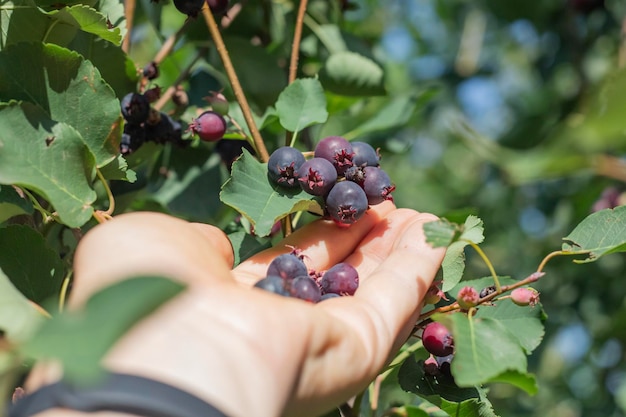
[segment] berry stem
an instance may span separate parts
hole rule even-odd
[[[163,108],[165,104],[169,101],[175,92],[177,87],[182,81],[186,79],[190,72],[193,67],[199,59],[207,53],[207,48],[200,48],[191,63],[185,68],[181,72],[173,84],[163,93],[159,99],[153,106],[154,110],[159,111]]]
[[[59,312],[63,312],[67,296],[68,290],[72,275],[73,271],[71,270],[70,270],[63,280],[62,285],[59,296]]]
[[[489,270],[494,281],[497,293],[501,291],[501,286],[499,280],[492,263],[484,252],[476,243],[467,240],[463,240],[468,242],[471,247],[476,251],[483,260],[487,266]]]
[[[185,20],[179,29],[173,34],[168,37],[159,50],[155,56],[153,61],[157,66],[161,64],[166,57],[170,54],[174,47],[176,43],[185,32],[188,27],[191,20],[186,18]]]
[[[210,9],[206,3],[203,7],[202,12],[218,52],[221,58],[228,78],[231,84],[235,97],[241,108],[245,120],[253,139],[257,154],[263,163],[269,161],[269,155],[259,131],[253,118],[250,107],[245,96],[234,68],[227,49],[225,45],[218,26]]]
[[[131,32],[133,28],[135,10],[136,4],[136,0],[124,0],[124,10],[126,25],[127,30],[126,35],[122,41],[122,51],[127,54],[129,53],[130,49],[130,44]]]
[[[558,251],[554,251],[545,256],[543,260],[541,262],[537,269],[537,272],[541,272],[544,268],[549,260],[550,260],[555,257],[560,256],[568,256],[586,254],[590,253],[592,251],[586,250],[582,251],[574,252],[559,250]]]
[[[292,46],[290,63],[289,70],[289,75],[288,82],[291,83],[295,81],[297,75],[297,71],[299,58],[299,50],[301,41],[303,24],[307,6],[308,0],[301,0],[298,11]]]
[[[299,51],[302,35],[302,29],[304,24],[304,20],[308,3],[308,0],[301,0],[299,6],[294,32],[294,36],[292,44],[288,78],[288,83],[290,84],[296,81],[299,58]],[[289,146],[294,146],[296,139],[297,133],[286,131],[285,145]]]
[[[99,179],[102,183],[105,189],[109,203],[109,207],[103,214],[110,216],[112,215],[115,209],[115,200],[111,190],[107,181],[104,177],[101,172],[97,167],[96,169],[96,173]]]
[[[47,223],[54,218],[54,215],[49,212],[44,208],[41,205],[34,195],[31,192],[24,188],[20,188],[20,189],[29,199],[33,205],[34,208],[38,211],[39,211],[42,216],[44,223]]]

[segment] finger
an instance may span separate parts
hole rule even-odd
[[[246,285],[253,285],[257,280],[265,275],[269,263],[277,256],[291,251],[290,246],[300,249],[304,257],[304,262],[310,270],[323,270],[343,260],[354,251],[364,237],[396,207],[391,202],[385,201],[369,209],[359,221],[347,228],[338,227],[334,222],[327,220],[318,220],[311,223],[298,230],[273,247],[255,255],[238,266],[233,270],[236,280]]]
[[[442,260],[443,251],[430,248],[424,241],[423,223],[434,220],[434,216],[401,209],[392,212],[363,239],[362,244],[346,261],[355,266],[364,278],[354,297],[341,297],[325,301],[315,306],[318,311],[315,322],[319,336],[315,337],[309,355],[324,359],[312,361],[303,368],[297,398],[289,407],[295,410],[305,407],[319,407],[315,400],[321,396],[329,399],[347,397],[356,393],[374,378],[388,360],[391,352],[395,352],[401,343],[405,341],[419,311],[420,303]],[[326,384],[327,379],[335,381],[331,391]]]
[[[423,224],[437,219],[432,215],[423,213],[412,217],[397,236],[387,255],[362,282],[350,303],[328,303],[327,307],[332,313],[346,322],[348,326],[359,332],[363,341],[377,341],[379,348],[371,350],[379,353],[373,360],[380,367],[386,362],[388,354],[398,348],[405,341],[417,318],[423,298],[438,270],[446,250],[442,248],[433,249],[425,240]],[[366,252],[376,246],[364,248]],[[366,267],[375,266],[371,264]]]
[[[70,305],[80,304],[96,291],[117,281],[140,275],[158,275],[180,280],[188,284],[210,283],[217,280],[230,281],[230,267],[222,257],[222,250],[215,251],[215,242],[220,241],[217,230],[206,227],[202,232],[198,226],[190,226],[188,222],[161,213],[135,212],[116,216],[111,220],[97,226],[86,234],[78,245],[74,260],[74,283],[70,299]],[[223,241],[216,246],[225,247]]]
[[[222,230],[214,226],[202,223],[189,223],[189,225],[197,229],[206,239],[214,249],[218,256],[222,258],[231,269],[234,262],[234,256],[232,244],[228,238]]]

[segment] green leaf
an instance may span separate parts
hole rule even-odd
[[[79,133],[67,124],[51,121],[41,109],[30,103],[14,103],[0,106],[0,184],[15,184],[35,191],[47,199],[54,207],[62,222],[71,227],[80,227],[91,218],[93,211],[91,204],[96,200],[96,195],[90,185],[94,165],[92,156],[82,141]]]
[[[372,96],[385,94],[383,69],[374,61],[355,52],[342,51],[330,55],[319,75],[322,85],[330,91],[339,94],[351,96]]]
[[[351,140],[373,133],[385,131],[396,128],[405,126],[414,114],[417,108],[421,108],[429,101],[424,98],[431,98],[438,91],[431,87],[431,89],[422,91],[419,95],[413,94],[401,95],[393,97],[383,108],[375,112],[374,116],[367,120],[363,123],[359,123],[357,127],[343,135],[346,139]]]
[[[104,178],[108,180],[124,180],[130,182],[135,182],[137,178],[136,172],[132,170],[128,169],[128,164],[125,158],[121,154],[117,157],[108,164],[101,168],[100,171]]]
[[[177,149],[167,156],[162,155],[162,160],[156,165],[166,167],[168,174],[166,178],[153,187],[153,199],[167,208],[173,213],[198,221],[206,221],[213,218],[224,208],[219,199],[220,186],[224,179],[221,174],[220,157],[207,147]]]
[[[296,80],[283,90],[279,96],[275,106],[282,126],[289,131],[294,132],[298,132],[311,125],[317,123],[324,123],[328,117],[326,98],[322,86],[318,80],[310,78]]]
[[[545,313],[540,305],[522,307],[515,304],[509,299],[502,299],[494,302],[493,305],[482,305],[478,309],[474,317],[485,318],[491,318],[498,321],[505,327],[524,349],[527,354],[530,354],[541,342],[545,333],[544,328]],[[490,276],[477,279],[462,281],[448,292],[455,298],[461,288],[467,286],[474,288],[479,292],[485,288],[494,285],[494,279]],[[501,285],[511,285],[518,281],[506,276],[498,276]]]
[[[36,303],[41,304],[51,297],[58,296],[62,281],[65,275],[65,266],[56,251],[49,247],[41,234],[28,226],[20,225],[11,225],[0,229],[0,267],[9,278],[15,287],[19,290],[29,299]],[[31,261],[36,258],[36,262]]]
[[[527,365],[526,356],[517,339],[511,335],[504,325],[497,320],[490,318],[469,317],[463,313],[453,313],[443,316],[433,316],[434,319],[443,323],[450,329],[453,334],[455,347],[455,355],[452,361],[452,373],[457,384],[463,387],[469,387],[481,385],[498,376],[509,371],[516,371],[525,375]]]
[[[486,390],[482,388],[478,388],[479,398],[466,400],[459,403],[450,402],[445,399],[442,400],[440,405],[441,409],[447,412],[449,416],[462,417],[497,417],[494,411],[491,403],[486,396]]]
[[[593,262],[605,255],[613,253],[626,251],[626,206],[620,206],[613,209],[607,209],[596,212],[590,215],[577,225],[575,229],[567,236],[563,238],[564,242],[562,246],[563,251],[574,253],[588,254],[588,258],[581,260],[577,260],[574,262],[583,263]]]
[[[33,0],[13,0],[15,1],[2,2],[0,10],[0,49],[4,49],[10,45],[15,43],[27,41],[42,41],[48,29],[49,20],[38,8]]]
[[[15,188],[11,186],[6,186],[0,185],[0,224],[13,216],[25,214],[31,214],[33,211],[33,205],[27,198],[20,196]]]
[[[443,274],[443,280],[442,291],[447,292],[460,282],[465,268],[465,257],[464,250],[467,245],[471,243],[478,244],[484,240],[483,230],[483,224],[482,220],[475,216],[471,215],[466,218],[464,225],[457,225],[458,230],[444,257],[442,264]]]
[[[451,376],[443,374],[436,376],[427,375],[424,371],[424,359],[416,360],[415,355],[412,355],[404,361],[400,367],[398,375],[399,386],[406,391],[416,394],[423,397],[438,396],[454,402],[461,402],[470,399],[474,399],[478,397],[478,392],[476,388],[470,387],[459,387]]]
[[[517,372],[518,371],[507,371],[491,379],[489,382],[494,383],[503,383],[511,385],[519,388],[523,390],[530,395],[534,395],[538,393],[538,388],[536,380],[534,376],[530,374]]]
[[[37,308],[16,288],[0,268],[0,329],[4,331],[9,339],[15,342],[21,342],[26,340],[32,336],[45,317],[37,310]]]
[[[234,264],[235,266],[255,254],[267,248],[271,247],[271,242],[268,238],[263,238],[249,234],[244,231],[240,231],[227,234],[233,248],[234,256]]]
[[[125,94],[136,89],[136,84],[138,80],[138,74],[136,66],[132,60],[118,47],[92,34],[83,32],[79,32],[68,44],[62,45],[81,54],[84,58],[90,61],[98,70],[103,78],[115,92],[116,96],[121,99]]]
[[[52,120],[65,123],[74,128],[95,157],[97,166],[104,166],[119,155],[119,128],[121,121],[119,102],[111,89],[102,78],[94,65],[76,53],[56,45],[48,44],[25,43],[12,46],[0,52],[0,100],[23,100],[38,105]]]
[[[108,29],[107,16],[88,6],[84,5],[76,5],[69,7],[65,7],[59,10],[54,10],[47,13],[52,19],[51,25],[57,30],[58,26],[53,25],[66,25],[75,27],[83,31],[94,34],[102,38],[119,46],[122,40],[121,32],[119,28]]]
[[[506,328],[528,354],[538,347],[542,340],[545,332],[543,322],[544,315],[540,305],[522,307],[515,304],[509,299],[497,300],[494,306],[481,306],[475,316],[477,318],[490,318],[496,320]]]
[[[117,340],[137,322],[154,311],[164,303],[180,293],[184,288],[183,284],[161,277],[140,277],[119,282],[93,295],[87,302],[83,310],[59,315],[45,323],[36,334],[22,349],[25,354],[36,359],[47,358],[56,358],[63,364],[64,372],[69,378],[84,380],[99,376],[101,359]]]
[[[93,7],[106,17],[114,28],[119,31],[121,38],[125,37],[127,33],[127,25],[126,25],[124,1],[118,0],[99,0],[97,5]]]
[[[441,247],[448,247],[460,234],[458,225],[452,223],[445,219],[438,220],[426,223],[423,227],[427,242],[434,248]]]
[[[294,190],[283,188],[270,182],[267,176],[267,165],[257,161],[245,148],[242,157],[233,164],[231,178],[223,185],[220,197],[223,203],[229,205],[246,217],[254,226],[255,235],[264,236],[269,234],[273,225],[279,220],[289,214],[299,211],[311,211],[319,214],[323,214],[322,208],[315,198],[299,189]]]

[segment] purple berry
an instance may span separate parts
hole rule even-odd
[[[344,138],[339,136],[331,136],[323,139],[316,145],[314,152],[314,156],[326,159],[333,164],[338,174],[343,175],[346,170],[353,165],[352,159],[354,154],[351,143]]]
[[[150,112],[150,104],[147,98],[141,94],[137,93],[129,93],[123,97],[121,101],[121,111],[124,118],[127,122],[138,125],[144,122],[148,119]]]
[[[359,283],[359,278],[357,270],[349,264],[345,263],[340,263],[335,265],[325,272],[320,281],[320,286],[324,294],[331,293],[342,295],[353,295],[358,287]]]
[[[281,277],[277,276],[270,275],[258,281],[254,286],[254,287],[262,289],[276,294],[285,296],[289,297],[290,296],[289,292],[285,289],[285,281]]]
[[[367,197],[368,203],[372,205],[378,204],[386,200],[393,200],[391,193],[395,189],[395,185],[392,184],[390,178],[387,173],[380,168],[376,167],[368,167],[370,166],[364,168],[365,178],[363,182],[363,188]]]
[[[288,284],[290,296],[310,302],[315,303],[320,302],[321,296],[321,292],[320,288],[316,282],[308,276],[299,276],[294,279]]]
[[[150,62],[144,66],[143,71],[143,76],[149,80],[152,80],[158,78],[159,74],[159,70],[158,65],[154,62]]]
[[[268,267],[267,274],[268,276],[272,275],[279,276],[286,280],[291,280],[297,277],[308,275],[308,271],[306,266],[300,258],[293,254],[289,253],[280,255],[273,259]]]
[[[349,181],[342,181],[335,184],[326,197],[326,208],[331,218],[337,223],[347,225],[355,223],[365,212],[368,207],[368,201],[364,190],[356,183]]]
[[[189,126],[189,130],[198,135],[201,140],[213,142],[223,138],[227,128],[227,124],[223,116],[216,112],[212,111],[205,111],[197,118],[193,120]]]
[[[120,144],[120,153],[123,155],[129,155],[135,151],[145,142],[146,138],[146,132],[142,126],[129,123],[124,124],[124,130],[122,136]]]
[[[220,155],[222,161],[226,166],[230,172],[232,168],[232,165],[237,158],[243,153],[243,148],[247,149],[250,153],[254,155],[255,153],[251,145],[247,141],[243,140],[239,140],[221,139],[215,144],[214,151]]]
[[[291,188],[299,187],[298,176],[298,169],[305,163],[305,159],[301,152],[295,148],[288,146],[284,146],[275,150],[271,155],[268,161],[268,174],[271,180],[277,184],[284,187]]]
[[[434,356],[443,357],[453,354],[454,350],[453,338],[449,330],[442,324],[438,322],[430,322],[424,329],[422,336],[422,341],[425,349]]]
[[[307,193],[318,196],[323,196],[327,194],[336,182],[337,178],[337,173],[333,165],[328,160],[321,158],[312,158],[312,159],[305,161],[298,170],[298,178],[301,188]]]
[[[197,17],[203,6],[206,0],[174,0],[174,4],[178,11],[191,17]]]
[[[332,298],[340,297],[340,295],[339,294],[331,293],[326,293],[321,296],[320,301],[323,301]]]
[[[162,112],[160,112],[158,121],[154,124],[148,123],[145,124],[146,136],[146,140],[155,142],[160,144],[164,144],[169,142],[176,143],[182,139],[182,129],[180,123],[176,122],[168,115]]]
[[[225,13],[228,9],[229,4],[229,0],[206,0],[207,3],[211,11],[214,15],[220,15]]]
[[[353,158],[353,162],[355,166],[372,166],[376,167],[379,166],[380,158],[378,153],[369,143],[356,141],[355,142],[351,142],[354,154]]]

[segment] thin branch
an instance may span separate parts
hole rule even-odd
[[[500,284],[499,279],[491,262],[484,252],[476,243],[466,240],[470,245],[479,255],[483,260],[487,266],[492,276],[496,288],[496,292],[500,292]]]
[[[207,53],[207,48],[200,48],[191,63],[185,68],[181,72],[173,84],[163,93],[159,99],[153,106],[156,111],[160,111],[171,98],[175,92],[177,87],[182,81],[186,79],[190,72],[193,67],[199,59]]]
[[[538,271],[531,274],[523,280],[514,283],[510,285],[501,286],[500,290],[486,296],[482,298],[478,301],[478,305],[484,304],[491,301],[500,295],[517,288],[530,284],[539,280],[546,273]],[[446,313],[458,310],[460,310],[459,302],[454,302],[454,303],[431,310],[420,315],[418,321],[411,334],[415,333],[422,325],[423,323],[433,315],[437,313]]]
[[[291,56],[289,68],[289,75],[288,82],[291,83],[296,80],[298,66],[299,56],[299,52],[302,35],[302,30],[304,22],[304,18],[306,11],[308,0],[301,0],[298,11],[291,52]]]
[[[225,45],[218,26],[209,7],[205,4],[202,11],[214,43],[223,63],[227,76],[231,84],[235,97],[241,108],[245,120],[253,139],[257,154],[260,158],[262,162],[267,162],[269,158],[268,152],[252,115],[250,107],[243,91],[229,55],[228,51]]]
[[[122,41],[122,49],[127,55],[130,50],[130,39],[134,21],[134,17],[136,5],[136,0],[125,0],[125,11],[124,9],[125,14],[126,26],[127,30],[126,35]]]
[[[178,30],[178,31],[168,37],[159,50],[152,61],[157,65],[160,65],[162,62],[171,52],[176,43],[180,38],[186,31],[188,27],[191,19],[186,19]]]
[[[63,281],[59,297],[59,312],[63,312],[65,305],[65,304],[67,297],[69,285],[70,281],[71,281],[72,271],[70,271],[66,276]]]

